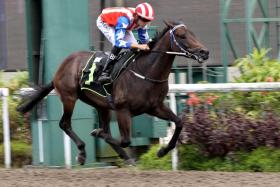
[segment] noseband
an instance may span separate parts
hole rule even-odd
[[[189,52],[183,48],[176,39],[175,34],[174,36],[174,32],[177,28],[182,27],[187,28],[186,25],[182,24],[178,24],[180,25],[177,25],[171,29],[170,28],[169,34],[170,32],[170,44],[172,49],[174,43],[175,43],[177,47],[182,51],[180,52],[187,53]]]
[[[170,28],[169,34],[170,32],[170,45],[172,49],[174,42],[176,46],[180,49],[181,53],[175,52],[170,52],[168,51],[165,53],[170,54],[174,54],[180,56],[184,56],[188,58],[191,58],[198,61],[199,62],[200,62],[200,58],[196,55],[192,53],[187,49],[184,49],[176,39],[175,34],[174,36],[174,32],[177,28],[182,27],[187,28],[186,25],[182,24],[178,24],[180,25],[177,25],[171,29]]]

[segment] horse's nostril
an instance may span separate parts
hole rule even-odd
[[[200,55],[203,60],[207,60],[209,57],[209,51],[206,49],[200,49],[199,51]]]
[[[200,53],[205,55],[209,55],[209,51],[204,49],[203,49],[199,51],[201,52]]]

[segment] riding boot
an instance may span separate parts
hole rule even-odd
[[[98,83],[99,82],[102,84],[111,82],[111,78],[110,74],[112,70],[115,63],[116,59],[118,55],[121,50],[122,49],[115,46],[112,49],[108,59],[107,60],[104,66],[103,71],[98,79]]]

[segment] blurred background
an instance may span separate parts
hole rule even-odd
[[[211,54],[210,58],[206,64],[210,66],[222,66],[224,58],[222,55],[223,46],[222,41],[223,32],[227,32],[221,28],[223,23],[226,23],[225,19],[245,19],[228,22],[227,26],[230,31],[230,37],[239,53],[239,57],[247,54],[247,34],[248,20],[245,20],[247,12],[252,12],[252,18],[276,18],[279,14],[279,0],[271,0],[263,1],[262,8],[257,4],[252,11],[245,1],[240,0],[231,2],[226,13],[222,12],[223,8],[223,1],[199,0],[195,1],[175,0],[171,1],[165,0],[158,1],[154,0],[149,1],[155,10],[156,18],[152,23],[152,26],[156,26],[160,30],[164,27],[163,20],[168,20],[175,21],[182,20],[200,39],[209,49]],[[32,40],[26,36],[31,35],[33,40],[38,46],[33,46],[33,53],[37,53],[42,36],[42,29],[47,26],[44,23],[44,11],[53,11],[46,8],[45,1],[19,0],[0,0],[0,7],[0,69],[6,71],[12,72],[22,70],[28,71],[28,54],[28,43]],[[87,10],[77,7],[70,11],[80,12],[85,10],[88,15],[88,25],[90,32],[84,34],[89,34],[90,42],[89,48],[99,50],[109,50],[110,46],[97,29],[95,21],[103,8],[113,6],[127,6],[134,7],[142,1],[126,0],[86,0]],[[279,30],[275,21],[264,20],[252,23],[256,29],[256,33],[261,34],[262,24],[266,24],[268,31],[264,34],[270,36],[264,39],[271,42],[265,45],[272,48],[272,55],[277,58],[277,45],[279,45]],[[59,5],[61,9],[61,15],[56,19],[61,19],[62,23],[68,19],[63,11],[67,11],[66,6],[73,4],[71,1],[61,1]],[[227,58],[229,58],[228,63],[232,64],[235,57],[230,51]],[[179,58],[176,61],[184,61]],[[262,12],[265,7],[265,13]]]

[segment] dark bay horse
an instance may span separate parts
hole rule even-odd
[[[112,106],[105,97],[102,97],[90,91],[85,90],[81,91],[79,83],[82,71],[87,61],[93,52],[76,52],[68,56],[62,63],[56,73],[53,80],[47,85],[43,86],[28,97],[22,104],[18,106],[18,111],[24,113],[28,111],[49,93],[54,89],[62,102],[63,106],[63,115],[59,123],[60,127],[75,143],[79,151],[78,160],[79,164],[84,164],[86,159],[85,144],[76,134],[71,127],[71,118],[77,98],[97,109],[99,116],[100,128],[92,131],[91,135],[102,138],[119,154],[119,156],[130,164],[134,163],[126,153],[123,148],[128,147],[130,143],[131,117],[145,113],[166,120],[175,122],[176,127],[173,135],[167,146],[163,147],[159,150],[157,155],[161,157],[165,155],[176,146],[176,143],[182,128],[182,121],[168,107],[164,105],[164,100],[168,92],[168,77],[170,73],[175,56],[179,54],[191,58],[195,59],[200,62],[208,59],[209,52],[204,46],[186,26],[182,23],[164,22],[168,26],[160,33],[158,33],[154,40],[149,44],[151,50],[147,52],[142,52],[114,82],[112,92],[112,97],[121,136],[120,141],[111,137],[109,126]]]

